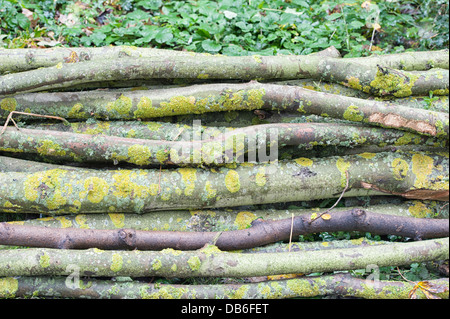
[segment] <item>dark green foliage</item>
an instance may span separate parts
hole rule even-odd
[[[80,2],[61,0],[35,1],[31,0],[13,1],[0,0],[0,46],[12,48],[19,47],[36,47],[60,45],[78,46],[131,45],[136,46],[166,48],[233,55],[259,54],[264,55],[289,54],[307,54],[318,51],[333,45],[345,56],[366,56],[372,51],[380,51],[384,53],[401,52],[410,48],[416,50],[442,49],[448,47],[448,5],[446,1],[372,1],[370,5],[361,0],[318,1],[290,0],[263,1],[259,0],[228,0],[212,1],[208,0],[188,1],[155,0],[147,1],[119,0],[87,0]],[[33,15],[28,17],[22,13],[23,8],[29,10]]]

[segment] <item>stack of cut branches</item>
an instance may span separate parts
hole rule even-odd
[[[411,282],[400,272],[401,280],[380,279],[380,267],[407,267],[416,262],[430,267],[449,260],[448,218],[449,120],[448,110],[449,66],[448,51],[417,52],[362,58],[342,58],[334,48],[306,56],[225,56],[132,47],[106,47],[102,48],[0,49],[0,211],[5,221],[0,224],[0,297],[85,298],[283,298],[337,295],[364,298],[449,298],[448,272],[425,281]],[[214,284],[197,284],[193,278],[218,277]],[[157,283],[163,277],[171,283]]]

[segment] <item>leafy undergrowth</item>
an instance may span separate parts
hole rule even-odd
[[[383,1],[343,0],[334,1],[288,0],[263,1],[259,0],[226,0],[212,1],[208,0],[188,1],[155,0],[145,1],[121,0],[86,0],[82,1],[48,0],[41,1],[25,0],[10,1],[0,0],[0,46],[11,48],[34,47],[129,45],[236,55],[258,54],[263,55],[290,54],[308,54],[334,45],[345,56],[365,56],[373,52],[387,53],[402,52],[406,50],[429,50],[446,48],[449,43],[448,33],[449,5],[445,0],[407,1]]]

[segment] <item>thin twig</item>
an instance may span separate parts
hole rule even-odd
[[[11,111],[8,116],[1,132],[0,131],[0,135],[2,135],[6,129],[9,122],[10,121],[12,121],[18,131],[19,129],[19,128],[14,120],[13,121],[12,115],[15,114],[19,114],[33,116],[38,117],[49,118],[54,119],[61,120],[64,122],[69,123],[66,119],[57,116],[43,115],[31,113],[16,111]]]
[[[311,220],[310,220],[309,224],[310,224],[314,221],[318,219],[325,214],[329,212],[336,207],[336,206],[340,201],[342,198],[344,194],[347,190],[349,185],[349,175],[348,171],[345,171],[346,177],[346,185],[343,191],[338,199],[333,206],[329,208],[320,214],[315,218]]]
[[[411,283],[415,283],[413,281],[409,280],[403,276],[403,275],[400,271],[399,267],[397,265],[396,269],[397,267],[397,271],[404,280]]]
[[[212,243],[210,244],[215,246],[217,242],[217,241],[221,235],[222,235],[223,231],[219,231],[216,235],[211,242]]]
[[[291,223],[290,236],[289,241],[288,252],[292,251],[291,250],[292,239],[293,229],[294,215],[292,212]]]

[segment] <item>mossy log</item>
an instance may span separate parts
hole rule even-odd
[[[180,141],[172,141],[165,138],[156,140],[128,138],[99,134],[91,135],[57,131],[8,128],[0,137],[0,151],[35,154],[49,160],[53,159],[64,162],[103,163],[118,164],[122,162],[140,166],[173,164],[184,165],[197,165],[227,164],[247,161],[256,162],[269,151],[274,155],[269,159],[273,161],[281,159],[275,153],[280,153],[285,146],[295,146],[298,152],[324,146],[333,146],[350,148],[371,145],[381,146],[392,145],[425,145],[443,148],[448,146],[447,141],[402,131],[360,126],[328,123],[279,123],[255,125],[243,128],[219,130],[205,130],[199,125],[183,130],[177,130],[182,137]],[[157,130],[162,134],[166,134],[162,123]],[[99,130],[104,126],[100,122]],[[149,127],[143,127],[144,133]],[[167,138],[171,137],[169,130]]]
[[[117,212],[122,213],[142,213],[156,210],[212,208],[321,199],[339,196],[345,190],[348,176],[348,188],[343,197],[378,195],[382,194],[401,196],[411,199],[419,199],[448,200],[448,154],[400,153],[361,154],[348,156],[313,159],[299,158],[293,161],[284,161],[261,164],[243,163],[234,167],[202,168],[151,169],[141,170],[66,170],[62,168],[32,173],[20,172],[0,173],[0,211],[9,212],[36,212],[50,214]]]
[[[400,98],[396,98],[391,96],[378,97],[362,91],[349,87],[349,84],[346,85],[342,84],[323,81],[319,81],[312,79],[301,79],[297,80],[292,80],[271,82],[272,84],[296,86],[316,91],[338,95],[353,97],[370,100],[381,100],[396,105],[401,105],[415,108],[419,108],[441,112],[449,112],[449,99],[448,95],[429,96],[431,95],[429,94],[422,96],[412,96]]]
[[[18,111],[57,116],[67,119],[84,119],[93,118],[116,120],[149,119],[167,116],[209,113],[213,112],[247,110],[284,111],[297,112],[301,115],[313,114],[360,123],[412,131],[433,136],[448,138],[449,124],[448,113],[418,109],[377,101],[373,101],[319,92],[293,86],[252,82],[243,84],[211,84],[197,85],[174,89],[133,91],[115,94],[107,91],[102,91],[22,94],[0,100],[0,116],[5,119],[11,111]]]
[[[200,58],[211,55],[208,53],[199,53],[187,51],[152,48],[143,48],[139,47],[122,45],[123,46],[87,47],[58,47],[42,49],[25,48],[17,49],[8,49],[0,48],[0,73],[11,72],[17,72],[58,65],[58,63],[75,63],[85,61],[99,61],[112,60],[125,57],[144,58],[175,56],[194,56]],[[321,51],[308,55],[312,56],[331,57],[336,58],[340,57],[339,51],[333,47],[330,47]],[[436,66],[445,68],[445,61],[442,61],[441,55],[438,50],[432,56],[428,56],[428,61],[432,61]],[[413,64],[415,68],[419,68],[428,67],[419,62],[425,57],[419,53],[414,55],[416,60]],[[402,60],[409,57],[405,55]],[[393,62],[397,57],[393,56]]]
[[[170,248],[181,250],[195,250],[212,243],[221,250],[225,251],[247,249],[305,235],[324,232],[353,231],[368,232],[372,234],[387,235],[394,235],[412,238],[416,240],[445,237],[449,237],[449,225],[448,220],[442,219],[429,220],[395,216],[374,213],[366,210],[356,208],[325,215],[326,219],[315,213],[277,220],[265,220],[258,219],[252,222],[251,228],[232,231],[214,232],[145,231],[132,229],[106,230],[71,228],[52,228],[4,223],[0,223],[0,244],[16,246],[57,248],[62,249],[85,249],[89,248],[116,249],[159,250]]]
[[[323,276],[312,276],[281,280],[274,280],[257,283],[238,283],[232,284],[192,285],[152,284],[136,280],[121,281],[90,278],[66,277],[6,277],[0,278],[0,298],[66,298],[89,299],[267,299],[300,298],[327,296],[335,296],[371,299],[410,299],[410,293],[414,290],[417,299],[431,298],[429,293],[428,297],[421,288],[417,289],[418,282],[409,282],[363,279],[352,277],[349,273]],[[437,291],[430,294],[436,298],[449,299],[449,283],[448,278],[430,280],[426,282],[432,291]],[[178,308],[174,314],[178,314],[182,311]]]
[[[403,70],[397,70],[387,67],[388,63],[378,64],[380,59],[356,59],[326,58],[320,55],[298,56],[202,56],[202,57],[186,55],[178,56],[172,55],[168,57],[124,57],[111,60],[89,61],[74,63],[60,63],[55,66],[17,73],[3,75],[0,79],[0,94],[7,94],[63,88],[83,83],[106,81],[144,79],[171,79],[246,80],[261,80],[311,78],[347,83],[351,87],[379,95],[392,95],[398,97],[427,94],[431,91],[438,95],[448,94],[448,69],[441,69],[426,71],[403,71],[407,66],[403,62]],[[439,60],[445,59],[447,52],[443,51],[438,51]],[[428,63],[428,68],[418,68],[428,70],[431,64],[436,68],[440,63]]]
[[[449,259],[449,237],[412,242],[390,244],[388,250],[385,245],[367,246],[359,248],[277,253],[247,254],[226,252],[220,251],[215,245],[208,245],[198,251],[182,251],[171,249],[165,249],[161,251],[147,251],[101,250],[96,248],[84,250],[73,250],[42,248],[34,248],[7,250],[0,250],[0,277],[27,276],[70,276],[72,266],[77,266],[80,276],[103,277],[125,276],[134,277],[146,277],[153,276],[170,278],[175,277],[181,278],[192,277],[245,277],[303,273],[326,272],[367,268],[368,265],[375,265],[379,267],[409,265],[413,263],[437,260]]]
[[[0,48],[0,73],[11,72],[16,72],[45,67],[53,66],[59,63],[74,63],[82,61],[109,60],[124,57],[132,57],[137,58],[161,56],[198,56],[200,57],[210,55],[201,53],[151,48],[143,48],[131,46],[108,46],[104,47],[96,47],[88,48],[72,47],[68,48],[62,47],[58,47],[42,49],[6,49]],[[354,63],[365,63],[375,66],[379,64],[395,69],[413,71],[428,70],[432,68],[438,68],[449,69],[448,50],[441,50],[439,51],[427,51],[407,52],[398,54],[374,55],[367,57],[345,59]],[[329,58],[339,58],[340,54],[333,46],[319,52],[311,54]]]

